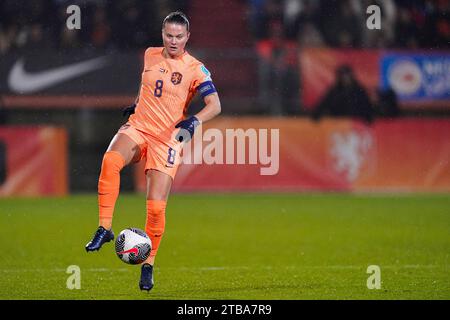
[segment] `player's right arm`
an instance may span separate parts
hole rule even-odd
[[[133,104],[122,109],[123,116],[125,117],[129,117],[131,115],[135,113],[135,109],[137,104],[139,100],[139,95],[138,95]]]
[[[130,115],[135,113],[135,109],[138,103],[140,95],[141,86],[140,85],[138,93],[136,97],[135,101],[132,105],[125,107],[122,111],[124,117],[129,117]]]

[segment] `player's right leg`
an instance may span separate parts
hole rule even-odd
[[[94,235],[92,240],[85,246],[87,252],[92,251],[99,250],[103,244],[114,239],[114,234],[111,229],[115,204],[119,193],[120,185],[120,172],[124,166],[139,160],[141,156],[141,149],[136,137],[132,137],[127,130],[119,130],[111,142],[103,158],[99,180],[98,187],[99,226]]]

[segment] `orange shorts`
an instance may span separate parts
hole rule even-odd
[[[164,142],[144,132],[137,129],[129,123],[125,123],[118,131],[118,133],[125,134],[138,144],[141,151],[141,155],[139,161],[146,158],[145,171],[152,169],[160,171],[169,175],[174,179],[176,173],[181,160],[181,143],[175,141],[168,141]]]

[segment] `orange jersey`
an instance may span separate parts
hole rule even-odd
[[[175,125],[183,119],[188,106],[201,84],[210,83],[213,88],[209,72],[202,63],[186,52],[181,56],[175,59],[167,58],[163,56],[163,47],[155,47],[145,50],[144,67],[138,101],[134,114],[130,116],[129,121],[134,127],[157,138],[162,141],[170,141],[175,130]]]

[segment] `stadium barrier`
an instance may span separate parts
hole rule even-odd
[[[181,164],[174,182],[173,190],[180,192],[202,191],[206,192],[213,191],[227,192],[236,191],[320,191],[383,192],[450,192],[450,120],[422,120],[416,119],[380,120],[370,126],[359,121],[351,120],[326,119],[316,122],[306,119],[241,117],[237,118],[221,117],[205,124],[196,134],[193,143],[187,154],[189,160]],[[136,190],[145,191],[145,179],[142,163],[136,166],[135,173]],[[237,129],[243,129],[236,135],[227,134],[227,130],[236,133]],[[234,154],[229,157],[230,149]],[[240,153],[242,146],[245,150]],[[229,141],[232,136],[234,142]]]
[[[25,126],[0,126],[0,197],[15,196],[59,196],[66,195],[68,191],[67,166],[67,134],[65,128]]]
[[[400,107],[405,110],[413,110],[417,109],[428,110],[450,110],[450,84],[448,77],[450,66],[450,51],[436,51],[432,53],[423,51],[370,50],[342,49],[309,48],[301,50],[299,57],[299,69],[302,81],[301,91],[302,103],[306,111],[314,108],[334,81],[337,67],[346,64],[352,68],[356,77],[367,90],[370,96],[374,98],[378,89],[385,89],[392,88],[398,96]]]

